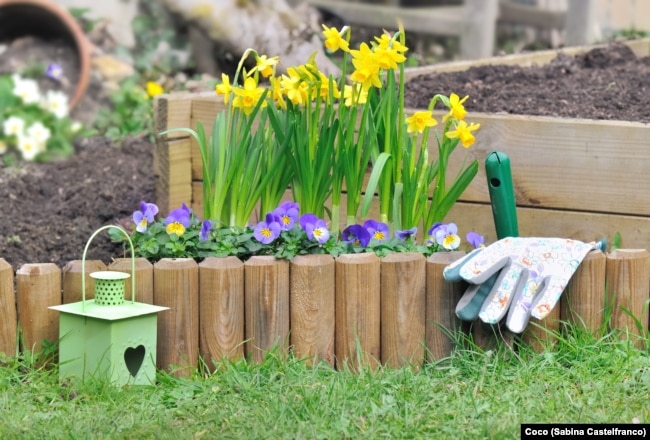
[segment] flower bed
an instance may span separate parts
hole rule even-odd
[[[495,150],[504,151],[511,159],[521,236],[564,236],[589,241],[603,237],[611,239],[615,232],[620,232],[624,245],[645,248],[650,247],[650,238],[646,232],[650,226],[650,201],[645,193],[638,190],[650,184],[646,169],[650,159],[646,144],[650,126],[640,123],[472,113],[472,121],[481,123],[481,133],[467,153],[482,163],[489,152]],[[200,156],[195,141],[185,134],[176,132],[157,137],[155,172],[157,176],[157,199],[163,211],[168,211],[186,201],[197,213],[202,211],[202,173]],[[221,98],[212,93],[161,95],[155,100],[156,131],[184,127],[196,127],[198,121],[211,121],[223,108]],[[446,218],[456,223],[461,231],[475,230],[483,233],[488,241],[496,240],[484,168],[480,167],[477,176]],[[445,71],[457,70],[484,63],[529,64],[549,62],[557,54],[556,50],[529,54],[419,68],[407,71],[406,78],[436,70]],[[639,55],[650,54],[650,41],[646,39],[627,43]],[[448,174],[452,175],[460,168],[463,157],[451,157]],[[432,157],[436,152],[435,139],[430,139],[429,146]],[[569,55],[589,48],[579,48],[565,51]],[[376,215],[376,205],[370,216]]]
[[[261,256],[243,262],[233,257],[222,258],[210,257],[198,263],[191,259],[164,259],[152,264],[144,259],[136,259],[136,300],[171,308],[158,316],[157,368],[168,369],[178,367],[176,374],[188,374],[198,365],[199,357],[206,360],[249,356],[255,362],[277,346],[281,354],[292,350],[299,358],[320,359],[338,367],[345,363],[355,365],[359,360],[391,366],[418,365],[447,357],[462,334],[471,332],[478,346],[487,347],[496,340],[496,335],[478,325],[463,327],[454,314],[455,307],[466,286],[461,283],[447,283],[442,276],[442,268],[463,254],[457,252],[434,254],[427,259],[416,253],[394,253],[382,258],[372,254],[348,254],[333,258],[327,255],[303,255],[290,261]],[[648,310],[644,306],[650,298],[650,254],[644,250],[619,250],[606,255],[598,251],[591,252],[573,276],[559,304],[546,319],[528,327],[521,338],[536,347],[539,340],[553,338],[544,328],[557,331],[561,321],[578,323],[593,332],[606,331],[605,320],[613,328],[627,329],[631,335],[648,334]],[[21,349],[40,350],[43,340],[58,340],[58,314],[47,307],[81,300],[81,260],[72,261],[62,269],[51,263],[23,265],[15,274],[9,264],[0,258],[0,302],[3,318],[0,322],[0,352],[15,353],[17,321],[20,325]],[[117,259],[108,269],[131,273],[131,259]],[[92,260],[86,262],[86,273],[105,269],[103,263]],[[92,298],[92,278],[87,276],[87,298]],[[126,283],[126,296],[130,299],[130,283]]]

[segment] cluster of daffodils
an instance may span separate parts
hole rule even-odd
[[[417,228],[395,232],[392,237],[387,224],[374,220],[348,226],[339,234],[329,229],[326,221],[312,213],[301,214],[299,204],[292,201],[285,201],[272,211],[266,214],[261,221],[243,228],[224,226],[217,222],[209,220],[200,220],[186,204],[171,211],[166,217],[156,218],[159,212],[157,205],[143,201],[132,216],[133,224],[127,227],[131,232],[131,238],[136,256],[156,261],[162,258],[189,258],[200,259],[210,256],[234,256],[244,260],[254,255],[271,255],[277,258],[290,259],[297,255],[312,254],[326,254],[337,256],[346,253],[372,252],[380,256],[393,252],[418,251],[428,256],[434,252],[458,250],[462,243],[455,224],[436,223],[429,228],[422,244],[416,242]],[[471,232],[466,235],[467,246],[475,248],[484,247],[484,237],[475,232]],[[114,229],[108,232],[116,242],[125,242],[124,237]]]
[[[32,161],[39,157],[46,159],[62,156],[69,156],[72,152],[72,141],[74,136],[81,128],[80,124],[72,124],[68,116],[69,110],[67,95],[61,91],[49,90],[42,94],[36,80],[22,77],[18,74],[0,76],[0,136],[0,154],[5,154],[12,148],[19,153],[21,158],[28,161]],[[53,79],[60,75],[60,68],[49,66],[46,74]]]
[[[329,216],[330,224],[350,226],[368,214],[371,195],[378,194],[380,221],[389,225],[391,232],[418,227],[422,230],[442,220],[478,172],[478,160],[469,158],[456,176],[447,176],[446,170],[451,155],[458,145],[468,149],[476,142],[475,134],[481,125],[466,120],[465,98],[453,93],[433,96],[427,109],[407,113],[404,102],[404,68],[407,50],[403,28],[393,34],[386,32],[352,49],[350,42],[350,28],[335,29],[323,25],[323,41],[328,53],[343,53],[342,71],[338,77],[322,73],[313,56],[300,65],[283,67],[278,56],[267,56],[250,49],[244,53],[233,78],[224,73],[215,89],[228,107],[216,120],[212,130],[212,139],[205,136],[202,125],[198,133],[187,130],[197,138],[203,161],[204,174],[215,175],[208,170],[225,170],[231,163],[219,163],[220,158],[238,157],[246,161],[246,167],[238,163],[233,170],[255,168],[257,180],[246,178],[229,180],[249,184],[238,200],[227,200],[219,195],[232,193],[234,189],[220,186],[218,181],[204,181],[205,216],[222,215],[217,219],[227,224],[234,215],[228,209],[239,204],[253,208],[260,201],[267,211],[265,200],[247,200],[251,196],[268,195],[268,200],[278,200],[289,183],[294,200],[307,211],[320,217]],[[435,105],[443,105],[445,112],[440,123],[434,117]],[[348,216],[345,222],[338,221],[342,201]],[[265,162],[253,163],[251,158],[270,158]],[[284,170],[269,178],[269,169]],[[249,218],[244,211],[238,226]],[[265,152],[259,152],[259,145],[264,145]],[[223,149],[232,149],[232,153],[224,153]]]

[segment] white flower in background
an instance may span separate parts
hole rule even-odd
[[[25,121],[21,118],[15,116],[11,116],[3,122],[3,130],[5,135],[9,136],[13,135],[18,136],[23,134],[25,126]]]
[[[19,75],[14,74],[12,77],[14,84],[13,94],[21,99],[26,104],[38,103],[41,99],[39,90],[37,82],[34,80],[21,78]]]
[[[7,144],[3,141],[0,140],[0,155],[6,153],[7,149]]]
[[[40,142],[30,136],[20,135],[18,138],[17,149],[21,152],[22,156],[25,160],[32,161],[36,156],[36,155],[42,151]]]
[[[28,128],[26,132],[27,136],[31,138],[44,145],[45,145],[47,141],[51,135],[51,131],[45,125],[40,122],[36,122]]]
[[[70,128],[73,133],[78,133],[82,128],[82,123],[77,121],[74,122],[73,121]]]
[[[66,117],[68,114],[68,98],[66,94],[62,92],[58,91],[53,91],[49,90],[46,95],[44,104],[44,108],[48,110],[55,115],[59,119]]]

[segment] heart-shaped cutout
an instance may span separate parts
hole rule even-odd
[[[124,360],[128,370],[133,377],[135,378],[141,367],[145,356],[145,348],[142,344],[134,348],[130,347],[125,350],[124,356]]]

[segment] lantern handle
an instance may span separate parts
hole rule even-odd
[[[131,278],[132,282],[131,297],[132,304],[135,303],[135,255],[133,243],[128,234],[123,228],[115,225],[107,225],[96,230],[91,236],[85,246],[82,257],[82,265],[81,269],[82,275],[82,310],[85,310],[86,295],[85,292],[85,265],[86,255],[90,244],[94,237],[100,232],[106,229],[114,228],[122,232],[129,243],[131,251],[131,267],[132,271]]]

